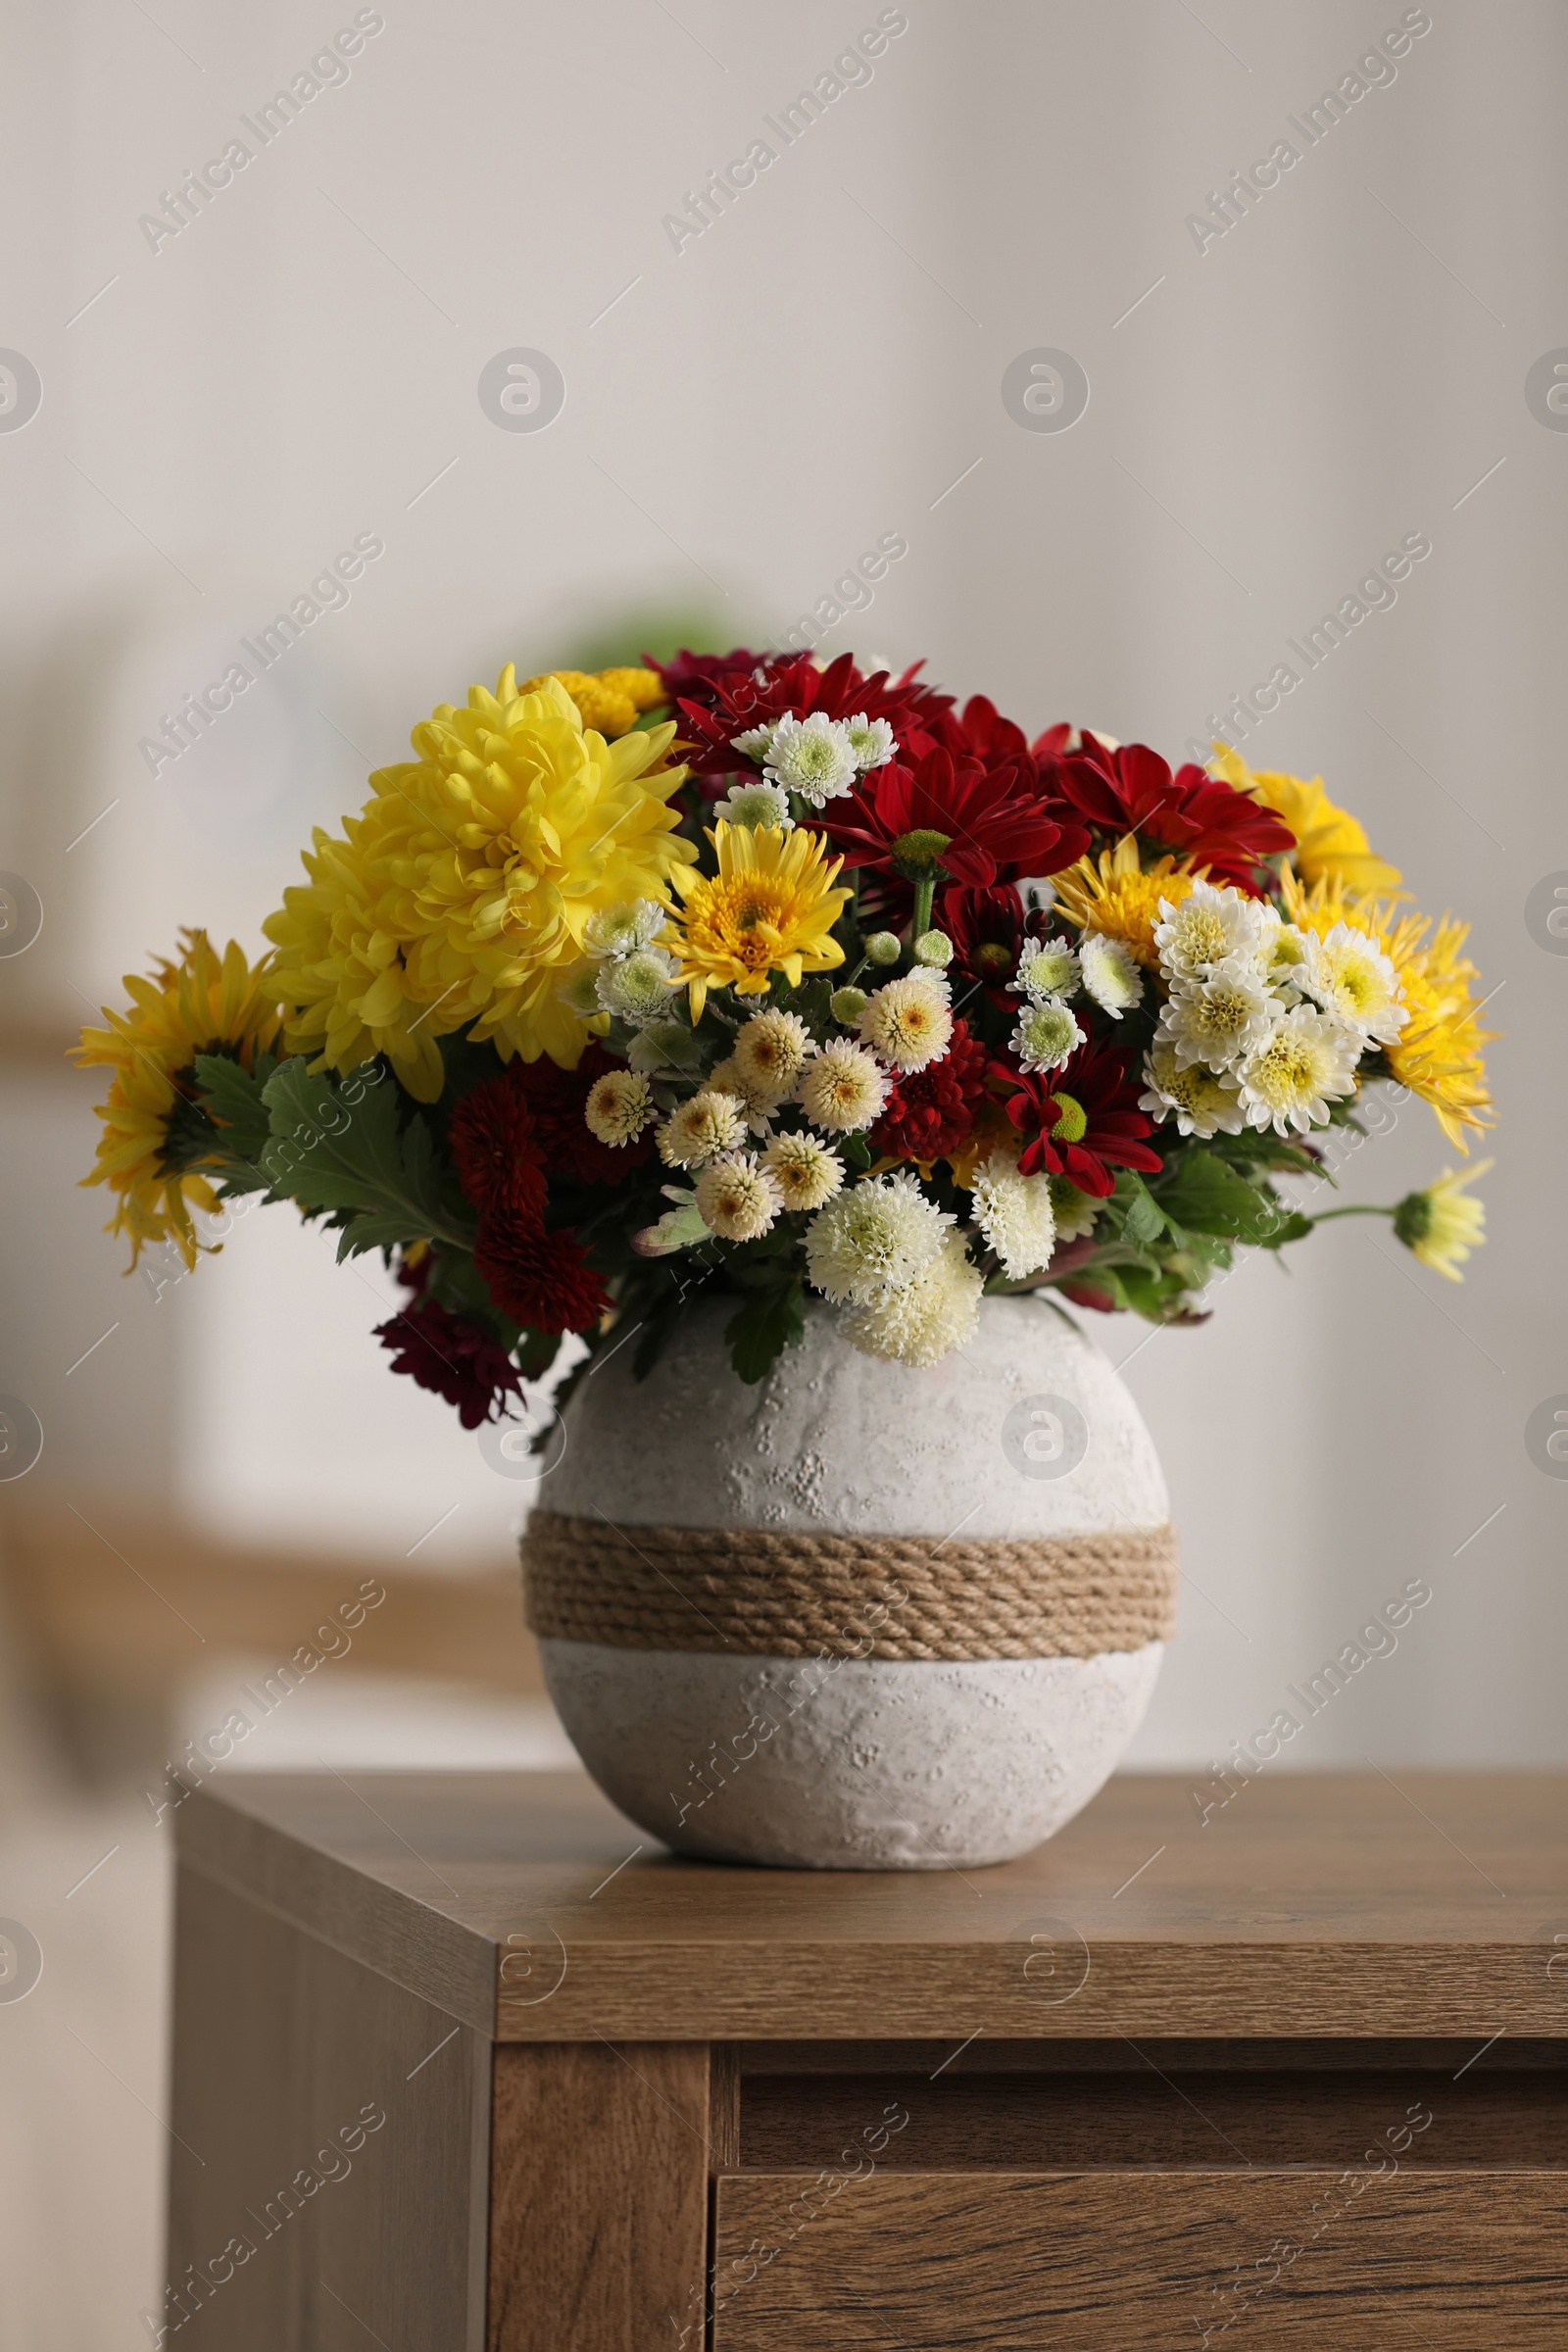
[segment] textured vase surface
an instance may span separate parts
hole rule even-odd
[[[808,1312],[806,1335],[756,1388],[737,1381],[722,1344],[733,1301],[703,1301],[684,1316],[650,1377],[636,1382],[626,1347],[581,1383],[565,1410],[564,1450],[540,1489],[537,1527],[564,1528],[586,1545],[601,1532],[651,1594],[672,1596],[647,1647],[614,1617],[590,1619],[596,1639],[563,1638],[539,1589],[530,1598],[550,1691],[587,1769],[618,1807],[652,1836],[683,1854],[773,1865],[858,1869],[966,1867],[1011,1858],[1052,1837],[1102,1788],[1142,1720],[1164,1651],[1150,1615],[1117,1616],[1114,1592],[1120,1548],[1156,1552],[1168,1539],[1168,1499],[1154,1448],[1133,1400],[1103,1353],[1063,1314],[1037,1298],[985,1300],[976,1337],[933,1369],[915,1371],[856,1353],[826,1307]],[[817,1610],[786,1655],[736,1649],[737,1636],[669,1531],[694,1531],[705,1559],[746,1563],[751,1541],[759,1590],[768,1583],[765,1538],[833,1540],[856,1538],[878,1575],[889,1538],[905,1567],[884,1576],[876,1607]],[[1088,1654],[985,1654],[1017,1642],[1036,1602],[1052,1617],[1054,1561],[1081,1553],[1093,1564],[1075,1571],[1079,1634],[1023,1634],[1025,1644]],[[967,1655],[875,1655],[910,1640],[909,1627],[927,1642]],[[1094,1647],[1095,1628],[1128,1624],[1114,1647]],[[919,1600],[941,1579],[938,1630]]]

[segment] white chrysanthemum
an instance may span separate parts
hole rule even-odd
[[[1046,1071],[1062,1066],[1086,1035],[1070,1008],[1056,1000],[1025,1004],[1010,1040],[1025,1071]]]
[[[599,1006],[637,1030],[668,1019],[679,967],[667,950],[654,944],[603,962],[598,972],[597,995]]]
[[[1140,1099],[1140,1107],[1162,1121],[1174,1115],[1179,1134],[1206,1139],[1218,1133],[1238,1134],[1246,1123],[1238,1081],[1231,1072],[1215,1073],[1198,1062],[1181,1067],[1169,1038],[1158,1036],[1143,1066],[1147,1087]]]
[[[645,1026],[632,1039],[628,1054],[630,1067],[638,1073],[677,1072],[689,1074],[699,1069],[703,1050],[688,1024],[674,1016]]]
[[[1164,972],[1173,980],[1201,977],[1216,964],[1236,957],[1256,962],[1261,956],[1269,909],[1233,886],[1217,887],[1201,880],[1195,883],[1190,894],[1176,906],[1162,898],[1153,937]]]
[[[1293,1128],[1301,1132],[1328,1121],[1330,1102],[1354,1093],[1354,1069],[1362,1048],[1360,1033],[1339,1019],[1303,1004],[1284,1012],[1269,1035],[1239,1067],[1241,1100],[1248,1123],[1259,1129],[1272,1128],[1283,1137]]]
[[[1289,1001],[1296,1001],[1290,993],[1297,987],[1298,973],[1307,954],[1306,935],[1295,925],[1285,922],[1271,909],[1274,919],[1264,930],[1261,956],[1265,977],[1276,990],[1289,995]]]
[[[1015,976],[1005,984],[1008,990],[1025,995],[1034,1003],[1043,1003],[1047,998],[1071,996],[1079,981],[1079,955],[1065,939],[1054,938],[1043,942],[1032,939],[1024,941]]]
[[[774,735],[776,722],[768,721],[730,738],[731,746],[745,757],[760,761],[766,760]]]
[[[864,773],[888,763],[897,748],[891,723],[885,718],[870,720],[863,714],[856,714],[842,722],[847,743],[858,771]]]
[[[871,1303],[886,1291],[906,1286],[934,1257],[956,1221],[926,1197],[913,1173],[906,1171],[861,1181],[828,1202],[806,1231],[808,1277],[816,1289],[835,1302]]]
[[[593,1135],[604,1144],[617,1148],[634,1140],[657,1115],[647,1078],[626,1069],[612,1069],[600,1077],[589,1091],[584,1109],[585,1123]]]
[[[807,1023],[796,1014],[772,1007],[745,1022],[737,1035],[733,1056],[752,1091],[769,1093],[779,1102],[793,1090],[815,1047]]]
[[[961,1235],[949,1235],[935,1256],[900,1287],[889,1291],[847,1320],[847,1335],[858,1351],[913,1368],[927,1368],[972,1337],[977,1326],[984,1279],[969,1260]]]
[[[716,805],[714,814],[731,824],[753,828],[775,827],[783,831],[793,829],[795,820],[790,813],[786,795],[777,785],[763,780],[747,779],[736,783]]]
[[[662,1158],[670,1166],[701,1166],[742,1146],[746,1130],[745,1106],[740,1098],[706,1086],[674,1109],[660,1128],[657,1141]]]
[[[597,991],[599,966],[594,960],[585,960],[568,968],[557,992],[560,1001],[567,1004],[585,1020],[598,1019],[602,1030],[605,1025]]]
[[[641,899],[600,909],[590,917],[584,931],[584,949],[591,957],[627,956],[654,941],[669,920],[669,909],[650,900]]]
[[[1065,1244],[1092,1233],[1102,1204],[1098,1200],[1085,1194],[1064,1175],[1052,1174],[1049,1179],[1055,1222],[1055,1234],[1058,1245]]]
[[[1171,1042],[1179,1068],[1200,1061],[1212,1070],[1231,1067],[1265,1039],[1280,1009],[1255,962],[1238,956],[1213,964],[1205,978],[1177,983],[1162,1012],[1157,1036]]]
[[[708,1088],[737,1097],[743,1104],[749,1133],[759,1137],[770,1134],[774,1117],[779,1107],[779,1098],[770,1092],[756,1088],[742,1070],[735,1056],[731,1055],[713,1065],[706,1081]]]
[[[948,1051],[954,1027],[948,984],[945,975],[930,969],[922,969],[889,982],[873,993],[858,1024],[860,1037],[889,1065],[904,1072],[915,1072],[940,1059]]]
[[[817,710],[803,720],[787,715],[777,722],[765,757],[764,779],[782,789],[795,792],[816,808],[851,791],[857,775],[857,763],[842,723],[831,720]]]
[[[1302,960],[1290,974],[1294,986],[1325,1011],[1336,1014],[1371,1042],[1392,1044],[1409,1017],[1401,985],[1392,961],[1366,931],[1342,920],[1321,937],[1314,933],[1304,934]]]
[[[799,1098],[811,1123],[830,1133],[852,1133],[868,1127],[885,1107],[890,1081],[871,1054],[847,1040],[830,1040],[811,1060],[801,1084]]]
[[[815,1211],[840,1193],[844,1180],[844,1165],[836,1152],[815,1136],[802,1130],[777,1135],[767,1148],[762,1163],[777,1185],[787,1209]]]
[[[783,1204],[779,1187],[752,1153],[725,1156],[706,1167],[696,1182],[696,1205],[707,1226],[721,1238],[742,1242],[758,1239],[772,1227]]]
[[[1044,1270],[1052,1260],[1056,1235],[1050,1177],[1046,1174],[1022,1175],[1011,1155],[1001,1153],[990,1157],[976,1170],[972,1187],[974,1220],[989,1248],[996,1253],[1004,1277],[1015,1281]]]
[[[1122,1014],[1141,1002],[1144,995],[1144,980],[1124,942],[1105,934],[1092,932],[1085,934],[1080,951],[1080,976],[1084,992],[1111,1017],[1119,1020]]]

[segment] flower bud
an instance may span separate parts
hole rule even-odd
[[[897,935],[889,931],[879,931],[870,935],[864,942],[865,955],[872,963],[884,966],[891,965],[899,961],[902,952],[902,945]]]
[[[830,1008],[834,1019],[845,1025],[856,1025],[870,1000],[865,992],[850,985],[834,990],[830,1000]]]
[[[953,943],[942,930],[934,928],[922,933],[913,943],[911,952],[915,961],[920,964],[940,968],[946,967],[951,960],[954,953]]]

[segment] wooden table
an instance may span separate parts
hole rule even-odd
[[[1123,1776],[1051,1845],[995,1870],[878,1876],[735,1870],[670,1860],[575,1775],[228,1777],[180,1806],[168,2343],[244,2352],[874,2352],[878,2346],[1122,2352],[1200,2344],[1305,2352],[1561,2352],[1568,2343],[1568,1778],[1417,1775],[1259,1779],[1203,1821],[1184,1781]]]

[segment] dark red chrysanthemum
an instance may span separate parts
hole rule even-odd
[[[406,1375],[458,1407],[463,1427],[472,1430],[488,1419],[501,1417],[509,1397],[522,1395],[518,1372],[504,1349],[480,1325],[433,1300],[420,1299],[376,1328],[375,1335],[393,1355],[392,1370]],[[415,1277],[404,1277],[415,1287]]]
[[[1042,929],[1039,915],[1026,916],[1017,889],[1005,884],[990,886],[953,885],[944,892],[936,909],[939,925],[954,946],[952,973],[987,989],[997,998],[1015,974],[1024,938]]]
[[[718,681],[734,672],[752,672],[776,657],[739,647],[722,654],[703,654],[682,648],[663,663],[644,655],[644,665],[658,671],[666,700],[672,703],[688,698],[700,704],[709,702]]]
[[[1264,858],[1295,847],[1295,836],[1272,811],[1192,763],[1174,771],[1153,750],[1136,743],[1109,750],[1099,737],[1085,734],[1077,751],[1061,748],[1068,731],[1058,727],[1038,738],[1035,747],[1047,808],[1063,824],[1083,821],[1115,838],[1136,829],[1144,855],[1152,860],[1167,853],[1208,868],[1211,878],[1264,896],[1271,883],[1258,881],[1258,867]]]
[[[448,1136],[459,1181],[468,1201],[481,1212],[503,1202],[515,1214],[540,1218],[546,1201],[546,1177],[534,1134],[534,1119],[525,1096],[512,1073],[514,1064],[465,1094],[450,1117]]]
[[[990,770],[971,760],[959,764],[940,747],[925,755],[912,769],[895,761],[868,773],[851,797],[830,803],[813,822],[844,855],[844,864],[915,878],[942,872],[961,882],[987,888],[1002,876],[1047,874],[1076,860],[1089,837],[1069,812],[1065,828],[1033,791],[1023,790],[1020,771],[1008,765]]]
[[[1084,1192],[1102,1199],[1113,1191],[1112,1165],[1120,1165],[1151,1173],[1158,1173],[1164,1163],[1141,1139],[1152,1133],[1152,1121],[1137,1108],[1140,1087],[1128,1074],[1128,1062],[1104,1042],[1089,1042],[1079,1048],[1058,1071],[1028,1073],[1009,1062],[992,1061],[991,1078],[1008,1091],[1003,1105],[1011,1124],[1027,1140],[1018,1164],[1025,1175],[1043,1170],[1066,1176]]]
[[[972,1133],[976,1108],[984,1095],[988,1055],[982,1043],[971,1038],[965,1021],[956,1019],[947,1054],[921,1071],[899,1075],[893,1083],[885,1108],[868,1133],[872,1149],[882,1156],[925,1162],[950,1155]]]
[[[605,1145],[588,1129],[584,1113],[587,1097],[594,1083],[609,1069],[624,1067],[591,1040],[574,1070],[564,1070],[546,1056],[529,1063],[516,1056],[508,1066],[508,1080],[517,1089],[531,1116],[534,1146],[547,1171],[564,1173],[583,1181],[620,1185],[630,1170],[645,1162],[655,1147],[651,1130],[621,1148]]]
[[[919,662],[894,680],[886,670],[864,676],[847,654],[820,671],[808,654],[769,660],[706,682],[696,693],[678,697],[682,740],[690,745],[689,763],[698,774],[732,774],[744,764],[744,757],[733,749],[733,737],[787,714],[803,718],[817,710],[830,720],[862,714],[869,719],[887,718],[901,747],[949,709],[952,699],[916,682]]]
[[[503,1208],[481,1216],[473,1262],[498,1308],[520,1325],[546,1335],[584,1330],[598,1320],[612,1300],[571,1230],[548,1232],[535,1220],[513,1216]]]

